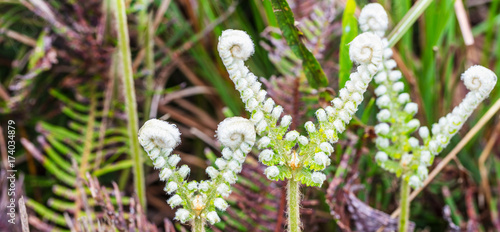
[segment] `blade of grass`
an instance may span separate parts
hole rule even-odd
[[[424,12],[427,8],[433,1],[434,0],[420,0],[413,5],[413,6],[406,14],[403,18],[392,31],[389,35],[388,38],[389,44],[388,42],[388,47],[393,47],[410,28],[414,23]]]
[[[307,48],[303,43],[301,39],[301,34],[295,26],[295,20],[292,12],[286,0],[272,0],[272,4],[274,12],[278,22],[279,27],[288,45],[294,53],[302,59],[303,70],[310,84],[313,88],[324,87],[328,86],[328,80],[326,76],[319,63],[311,52]]]
[[[127,129],[128,129],[129,143],[128,143],[131,148],[131,153],[133,161],[134,181],[135,191],[142,207],[146,210],[146,201],[143,159],[139,144],[137,137],[138,131],[138,122],[137,107],[132,68],[131,54],[129,44],[129,35],[127,25],[126,9],[124,0],[111,1],[114,3],[113,8],[116,19],[116,27],[118,31],[118,43],[123,70],[122,76],[122,82],[124,86],[124,91],[126,110],[128,120]]]
[[[346,4],[342,18],[342,33],[340,47],[339,64],[340,62],[339,81],[339,89],[343,88],[345,84],[349,78],[353,64],[349,56],[349,50],[347,45],[358,35],[357,20],[355,16],[356,4],[355,0],[348,0]]]

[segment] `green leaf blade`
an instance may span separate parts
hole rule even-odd
[[[324,87],[328,86],[328,80],[324,72],[319,63],[312,53],[313,52],[309,51],[300,38],[302,33],[295,27],[295,20],[292,12],[286,0],[272,0],[272,4],[274,12],[278,22],[279,27],[288,45],[291,49],[297,56],[301,58],[302,62],[303,70],[310,84],[313,88]]]

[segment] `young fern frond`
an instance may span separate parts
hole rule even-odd
[[[379,38],[370,32],[358,36],[352,41],[350,49],[350,57],[359,65],[356,72],[351,74],[351,80],[346,83],[346,87],[340,90],[340,96],[332,101],[333,106],[329,106],[316,111],[318,126],[309,121],[304,124],[309,136],[300,135],[298,131],[287,131],[292,119],[289,115],[282,116],[283,107],[275,104],[273,100],[266,97],[266,91],[261,89],[261,84],[255,75],[248,70],[244,63],[254,52],[253,42],[245,32],[237,30],[225,30],[219,39],[218,50],[221,58],[244,103],[247,111],[251,114],[251,120],[256,127],[256,131],[261,137],[258,143],[259,149],[264,149],[259,156],[259,160],[269,167],[264,172],[270,180],[289,180],[288,203],[289,211],[289,231],[300,231],[300,225],[298,211],[299,206],[298,189],[299,182],[308,186],[321,186],[327,176],[322,172],[331,162],[329,156],[334,150],[332,145],[338,141],[338,134],[343,132],[363,99],[363,94],[382,60],[382,44]]]
[[[255,130],[253,125],[249,120],[239,117],[232,117],[226,119],[219,124],[217,131],[217,138],[225,148],[221,151],[223,156],[215,161],[217,168],[211,166],[205,169],[211,180],[198,182],[194,181],[187,182],[186,178],[190,172],[190,168],[186,164],[177,169],[177,165],[181,159],[179,155],[172,155],[173,150],[180,142],[180,133],[177,127],[164,121],[153,119],[147,121],[139,131],[139,141],[153,162],[155,168],[160,170],[160,180],[168,182],[164,190],[169,194],[174,194],[167,202],[173,208],[183,206],[177,210],[175,218],[183,223],[192,222],[194,231],[204,231],[205,220],[212,224],[221,221],[215,209],[225,211],[229,204],[224,200],[231,192],[230,185],[236,183],[237,175],[242,170],[242,165],[255,142]]]
[[[420,187],[428,175],[428,167],[433,163],[434,157],[440,153],[449,143],[451,138],[457,133],[474,110],[491,92],[497,81],[496,75],[488,69],[478,65],[470,67],[461,77],[465,85],[470,91],[459,105],[454,108],[452,112],[441,118],[432,127],[432,136],[427,127],[421,126],[419,120],[414,118],[418,110],[418,105],[410,101],[410,95],[404,91],[404,83],[398,80],[402,77],[401,71],[395,70],[396,62],[391,58],[392,50],[387,47],[388,41],[384,36],[388,21],[386,12],[381,5],[375,3],[364,6],[359,18],[361,29],[368,32],[373,32],[382,37],[384,48],[383,64],[379,72],[374,78],[378,86],[375,91],[377,98],[376,104],[380,109],[377,118],[380,123],[375,126],[375,131],[378,136],[376,144],[379,151],[376,155],[376,160],[379,165],[386,170],[393,173],[402,178],[402,194],[401,198],[402,211],[400,225],[400,231],[406,231],[409,212],[408,213],[409,204],[407,200],[409,189],[408,185],[414,188]],[[424,144],[415,137],[410,136],[417,130]]]

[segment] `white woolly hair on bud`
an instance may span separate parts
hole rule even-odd
[[[233,151],[237,149],[245,142],[253,146],[256,139],[256,135],[255,128],[252,122],[247,119],[240,117],[231,117],[227,118],[218,125],[217,133],[217,137],[221,144],[232,149]]]
[[[351,60],[361,65],[374,66],[375,70],[374,71],[373,67],[368,69],[374,74],[378,70],[378,66],[382,63],[382,56],[383,52],[382,47],[382,43],[379,36],[368,32],[364,32],[366,33],[361,34],[354,38],[350,45],[349,53]]]
[[[143,125],[139,131],[138,135],[140,143],[148,153],[154,148],[165,149],[170,149],[176,147],[180,142],[180,136],[181,134],[176,126],[164,121],[156,119],[150,119]]]
[[[466,71],[462,74],[461,78],[464,82],[465,86],[471,91],[481,93],[484,97],[488,96],[496,84],[497,80],[497,76],[490,70],[480,65],[476,65],[471,67]]]
[[[236,59],[247,60],[254,52],[254,46],[253,42],[250,37],[246,32],[239,30],[235,30],[229,29],[224,31],[223,31],[221,36],[219,37],[218,50],[221,55],[224,58],[229,55]]]
[[[367,32],[369,31],[373,32],[382,37],[387,29],[388,25],[388,18],[387,14],[382,5],[376,3],[372,3],[366,5],[362,10],[359,16],[359,20],[360,27],[363,32]]]

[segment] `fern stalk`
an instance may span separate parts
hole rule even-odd
[[[146,85],[146,97],[144,103],[144,118],[149,119],[151,118],[151,104],[152,100],[154,84],[154,73],[155,69],[154,58],[154,42],[153,38],[154,32],[152,20],[152,14],[148,12],[149,4],[151,4],[151,0],[141,0],[142,9],[139,13],[139,25],[140,41],[142,45],[145,52],[145,56],[144,65],[146,72],[146,79],[145,77]]]
[[[195,232],[205,232],[205,221],[204,219],[200,217],[196,217],[193,221],[192,226],[192,231]]]
[[[288,181],[287,191],[288,215],[288,231],[291,232],[301,232],[300,225],[300,182],[295,180],[294,178],[290,178]]]
[[[399,232],[405,232],[408,230],[409,214],[409,208],[410,204],[409,199],[410,187],[409,182],[407,178],[403,177],[402,179],[401,186],[401,190],[400,203],[401,211],[399,228]]]
[[[123,69],[122,81],[124,86],[124,90],[125,102],[128,120],[127,128],[129,139],[129,145],[131,148],[131,153],[133,161],[134,179],[135,190],[142,207],[145,209],[146,204],[144,174],[142,155],[140,151],[139,142],[136,137],[138,133],[138,119],[133,78],[131,56],[129,44],[129,37],[127,25],[126,9],[124,0],[113,1],[116,20],[116,26],[118,30],[118,43]]]

